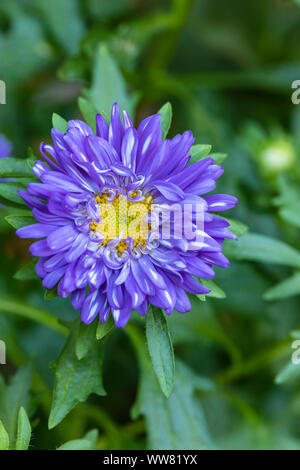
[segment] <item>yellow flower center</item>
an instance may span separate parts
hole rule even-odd
[[[116,247],[119,256],[125,250],[129,250],[129,245],[128,238],[132,238],[134,247],[145,247],[151,226],[146,219],[151,211],[152,196],[148,196],[145,200],[139,201],[132,200],[140,194],[137,192],[133,192],[127,197],[121,194],[116,194],[112,202],[108,200],[109,194],[105,193],[101,193],[96,196],[96,201],[98,205],[101,222],[92,221],[90,225],[91,230],[101,234],[106,237],[100,244],[106,247],[110,240],[120,237],[122,238]]]

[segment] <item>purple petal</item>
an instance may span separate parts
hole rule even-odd
[[[95,163],[96,167],[102,170],[110,168],[111,164],[115,163],[119,161],[119,157],[114,147],[101,137],[94,136],[92,137],[88,137],[85,142],[86,147],[88,153],[90,157]]]
[[[145,299],[145,295],[138,286],[133,276],[130,274],[127,278],[125,282],[125,287],[127,292],[131,299],[132,307],[133,309],[138,307],[143,303]]]
[[[81,120],[69,120],[68,123],[69,128],[75,128],[79,129],[81,133],[85,136],[94,135],[92,130],[88,124]]]
[[[138,261],[138,262],[144,273],[155,286],[161,289],[165,289],[166,288],[166,284],[163,278],[158,272],[153,264],[149,258],[150,257],[142,256]]]
[[[145,316],[147,312],[148,307],[148,303],[147,300],[144,300],[141,305],[140,304],[137,308],[139,314],[143,316]]]
[[[141,122],[137,130],[139,142],[138,146],[137,155],[137,170],[140,174],[144,168],[145,170],[150,163],[150,157],[153,153],[158,148],[162,141],[161,136],[161,118],[160,114],[156,114],[147,118]]]
[[[127,323],[130,317],[131,313],[131,306],[126,306],[125,308],[121,309],[112,309],[112,314],[115,322],[115,326],[118,328],[123,328]]]
[[[47,289],[52,289],[59,281],[63,275],[65,271],[65,268],[59,268],[49,273],[47,273],[43,280],[43,287]]]
[[[80,309],[81,308],[84,301],[86,292],[85,288],[81,289],[78,289],[72,292],[72,297],[71,299],[73,308],[76,310]]]
[[[123,117],[124,127],[125,130],[129,128],[132,128],[133,126],[133,124],[130,118],[130,117],[126,111],[124,109],[123,113]]]
[[[121,149],[122,161],[124,165],[125,166],[133,170],[134,171],[135,170],[136,154],[138,146],[138,140],[137,131],[133,128],[129,128],[125,131],[124,136],[122,142]]]
[[[103,139],[108,140],[109,127],[105,119],[102,114],[97,114],[96,119],[96,135],[103,138]]]
[[[152,184],[152,186],[168,200],[174,202],[184,199],[185,195],[183,191],[176,185],[170,182],[158,181]]]
[[[36,197],[29,194],[25,191],[23,190],[19,190],[18,193],[30,209],[36,208],[35,207],[43,210],[45,208],[45,204],[38,199]]]
[[[46,274],[46,272],[43,265],[44,259],[45,258],[40,258],[36,264],[35,269],[35,271],[36,273],[39,278],[43,279],[43,278]]]
[[[139,288],[146,294],[150,295],[154,295],[155,293],[155,288],[151,281],[147,278],[145,277],[144,272],[137,261],[133,261],[131,264],[131,268],[133,276]]]
[[[21,228],[16,231],[17,236],[21,238],[42,238],[47,236],[56,229],[57,229],[57,227],[53,225],[46,225],[38,223],[27,226]]]
[[[210,290],[201,285],[198,281],[193,278],[188,274],[187,273],[183,273],[183,288],[189,292],[189,293],[196,294],[207,294],[211,291]]]
[[[198,179],[207,168],[215,162],[212,158],[206,158],[198,162],[193,163],[180,172],[175,175],[170,177],[168,180],[178,185],[183,189],[187,188]]]
[[[121,144],[124,130],[122,124],[120,117],[119,107],[117,103],[115,103],[112,108],[111,116],[111,120],[109,128],[109,142],[114,148],[120,156],[121,147]]]
[[[0,158],[5,158],[10,157],[10,156],[12,149],[12,145],[10,141],[5,137],[2,135],[0,135]]]
[[[32,244],[29,249],[30,253],[34,256],[39,256],[37,257],[45,256],[49,256],[55,253],[55,251],[50,248],[49,247],[46,240],[41,240]]]
[[[238,201],[235,197],[225,194],[217,194],[213,195],[205,196],[204,198],[208,204],[208,210],[213,211],[221,211],[228,210],[234,207],[238,202]]]
[[[119,273],[118,277],[116,278],[115,283],[117,285],[119,285],[125,282],[130,272],[130,262],[125,262],[122,268]]]
[[[103,301],[103,294],[101,293],[97,290],[92,290],[88,295],[85,300],[81,311],[81,320],[86,324],[90,324],[96,317],[99,312],[101,305]]]
[[[75,238],[78,234],[71,225],[67,225],[60,228],[59,228],[50,234],[47,239],[47,243],[50,249],[53,250],[57,251],[61,250],[65,250],[70,247],[73,242],[74,242]]]
[[[182,313],[183,313],[187,312],[191,310],[191,304],[189,299],[187,295],[183,289],[179,287],[176,287],[176,300],[174,308],[178,311]]]

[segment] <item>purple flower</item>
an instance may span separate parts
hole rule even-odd
[[[4,158],[11,157],[12,148],[12,144],[4,135],[0,134],[0,158]],[[14,180],[11,178],[1,178],[0,180],[0,184],[2,182],[11,182]],[[4,207],[1,203],[0,205],[0,209]]]
[[[95,135],[87,124],[78,120],[69,121],[65,135],[52,128],[53,146],[41,144],[41,151],[46,163],[38,160],[32,170],[42,183],[30,183],[26,191],[18,191],[39,223],[18,229],[17,233],[19,237],[41,239],[30,246],[31,254],[40,258],[35,269],[47,290],[57,286],[58,295],[65,298],[71,294],[73,307],[81,310],[81,320],[88,325],[99,314],[100,322],[107,321],[110,311],[117,327],[124,327],[134,309],[144,316],[149,303],[163,309],[168,315],[174,310],[187,313],[191,307],[187,293],[204,294],[210,292],[194,278],[213,278],[213,265],[227,267],[229,263],[222,253],[221,244],[225,238],[236,238],[228,229],[229,222],[210,213],[233,208],[237,202],[236,198],[226,195],[198,196],[214,189],[223,169],[208,158],[187,166],[190,158],[189,152],[194,140],[192,133],[188,131],[171,139],[162,140],[160,114],[145,118],[135,130],[127,113],[123,111],[123,125],[120,118],[118,105],[114,104],[109,126],[101,114],[96,117],[97,130]],[[179,226],[183,219],[194,231],[196,239],[187,238]],[[168,222],[170,233],[167,237],[161,235]],[[175,204],[177,217],[170,215],[170,207]],[[184,207],[190,208],[185,217]],[[197,206],[202,214],[198,219]]]
[[[4,158],[9,157],[11,156],[12,146],[11,142],[4,136],[0,134],[0,158]]]

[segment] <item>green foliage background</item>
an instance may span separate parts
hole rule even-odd
[[[0,163],[0,177],[16,177],[15,183],[0,183],[1,208],[0,227],[1,249],[0,280],[0,337],[7,345],[7,364],[0,367],[0,448],[69,449],[202,449],[206,448],[255,449],[300,449],[300,366],[291,364],[292,342],[300,337],[300,171],[300,106],[291,104],[292,82],[300,78],[300,2],[289,0],[148,0],[2,0],[0,6],[0,78],[7,83],[7,105],[0,105],[0,131],[14,143],[14,156],[28,161],[13,160]],[[65,119],[80,118],[80,111],[91,123],[96,111],[108,112],[115,99],[130,112],[137,122],[147,115],[156,112],[167,102],[172,102],[173,112],[170,136],[190,128],[196,137],[193,159],[200,159],[211,150],[226,169],[216,189],[239,197],[240,204],[228,217],[233,218],[231,229],[239,234],[239,242],[224,242],[224,250],[232,265],[226,270],[217,269],[211,295],[192,299],[193,311],[185,315],[175,313],[167,319],[154,309],[147,316],[146,322],[135,315],[124,331],[116,331],[111,323],[101,329],[95,324],[88,328],[79,324],[69,301],[58,299],[53,292],[44,293],[40,282],[34,278],[27,242],[16,238],[13,229],[29,221],[26,207],[20,208],[16,188],[27,184],[34,155],[39,155],[39,142],[49,140],[52,114],[57,113]],[[170,120],[171,108],[168,104],[161,110],[166,133]],[[65,121],[54,115],[54,127],[63,126]]]

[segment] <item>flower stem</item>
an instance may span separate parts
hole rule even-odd
[[[60,324],[56,318],[50,314],[42,310],[29,306],[13,301],[1,298],[0,299],[0,311],[20,316],[32,320],[45,326],[65,336],[68,334],[68,329]]]

